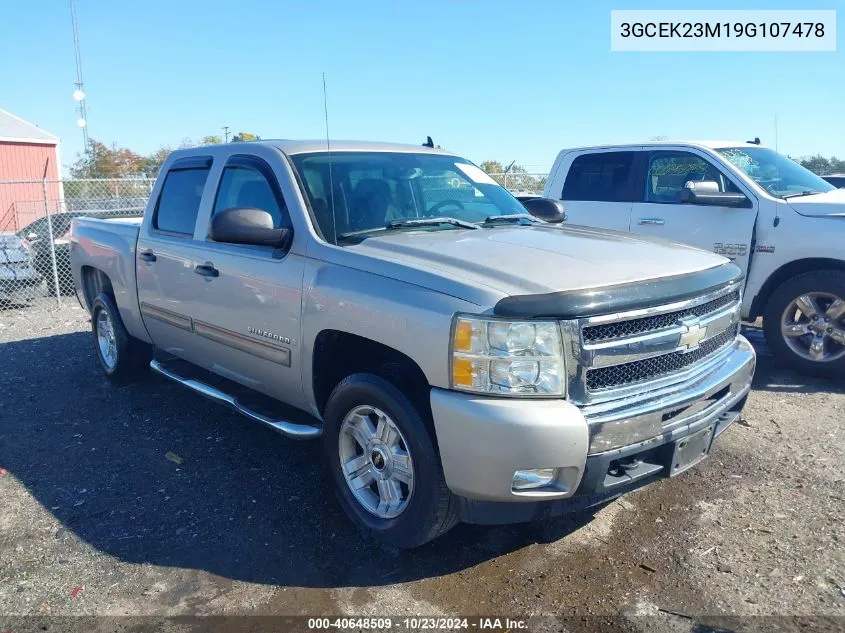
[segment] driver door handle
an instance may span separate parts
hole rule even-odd
[[[140,253],[139,258],[143,261],[152,263],[156,261],[156,257],[153,251],[148,250]]]
[[[662,226],[665,224],[665,220],[662,218],[641,218],[639,221],[639,225],[653,225]]]
[[[194,272],[208,278],[214,278],[219,277],[219,270],[214,267],[213,264],[206,264],[202,265],[197,265],[194,270]]]

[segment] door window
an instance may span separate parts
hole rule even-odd
[[[209,172],[208,168],[172,169],[166,176],[158,202],[154,219],[154,228],[166,232],[189,236],[193,235],[198,211],[205,183]]]
[[[624,202],[632,201],[630,184],[634,152],[602,152],[582,155],[576,158],[571,165],[565,181],[561,198],[563,200]]]
[[[225,168],[222,174],[213,211],[215,215],[221,211],[234,208],[251,208],[260,209],[271,214],[275,228],[285,227],[284,221],[285,215],[272,186],[268,180],[259,170],[244,166],[234,165]]]
[[[738,188],[712,164],[700,156],[687,152],[652,152],[649,156],[648,168],[645,185],[644,201],[652,203],[668,203],[679,204],[681,200],[681,194],[686,182],[713,181],[718,183],[720,192],[739,192]]]

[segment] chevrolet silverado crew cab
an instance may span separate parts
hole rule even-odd
[[[288,141],[263,141],[174,151],[165,162],[142,219],[74,219],[70,255],[78,296],[91,313],[94,348],[105,375],[120,381],[145,366],[292,438],[322,438],[326,463],[343,508],[355,523],[392,546],[413,547],[438,536],[460,520],[487,524],[534,520],[593,505],[666,475],[679,474],[706,456],[716,438],[739,416],[750,388],[756,354],[739,332],[742,271],[722,256],[684,245],[562,223],[562,203],[543,199],[520,203],[472,163],[441,150],[390,144]]]
[[[591,147],[560,151],[547,182],[544,196],[564,201],[569,222],[583,225],[609,228],[691,244],[729,257],[746,274],[742,316],[751,322],[761,316],[769,349],[780,363],[803,373],[830,376],[845,376],[845,193],[788,158],[756,143],[726,142],[665,142],[636,145]]]

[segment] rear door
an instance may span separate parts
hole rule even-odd
[[[205,273],[189,275],[193,329],[202,346],[197,363],[216,373],[291,404],[299,405],[303,399],[300,359],[300,333],[303,257],[296,253],[267,246],[218,243],[209,238],[210,225],[215,215],[230,208],[257,208],[271,213],[276,228],[292,228],[287,206],[273,167],[281,168],[281,154],[270,149],[256,146],[254,154],[229,156],[214,184],[210,214],[202,219],[195,264]]]
[[[639,180],[639,201],[634,202],[631,217],[631,231],[689,244],[724,255],[741,267],[746,273],[751,250],[751,243],[757,212],[757,198],[743,186],[727,176],[704,152],[687,149],[649,151],[643,154],[642,168],[637,170],[642,176]],[[731,191],[744,193],[750,202],[748,208],[697,205],[681,202],[681,193],[687,181],[709,181],[717,183],[721,192]]]
[[[635,151],[597,150],[575,156],[569,166],[562,190],[559,195],[565,206],[568,223],[579,224],[628,232],[634,187],[634,163]]]
[[[146,214],[139,235],[135,257],[138,295],[143,322],[155,346],[194,363],[200,358],[200,350],[192,330],[191,304],[196,304],[198,288],[196,282],[198,275],[194,272],[199,256],[197,252],[198,243],[194,238],[196,222],[203,199],[212,163],[211,157],[192,157],[175,161],[166,173],[152,213]]]

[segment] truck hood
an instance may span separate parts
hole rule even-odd
[[[840,188],[823,193],[786,199],[787,203],[800,215],[815,217],[845,217],[845,189]]]
[[[400,269],[411,268],[428,272],[450,281],[460,281],[497,290],[507,296],[530,293],[543,293],[587,289],[681,275],[715,267],[727,262],[725,258],[697,248],[658,239],[574,225],[554,226],[540,225],[405,233],[397,232],[370,237],[349,248],[363,255],[383,260],[387,266],[394,264],[398,269],[390,275],[401,276]]]

